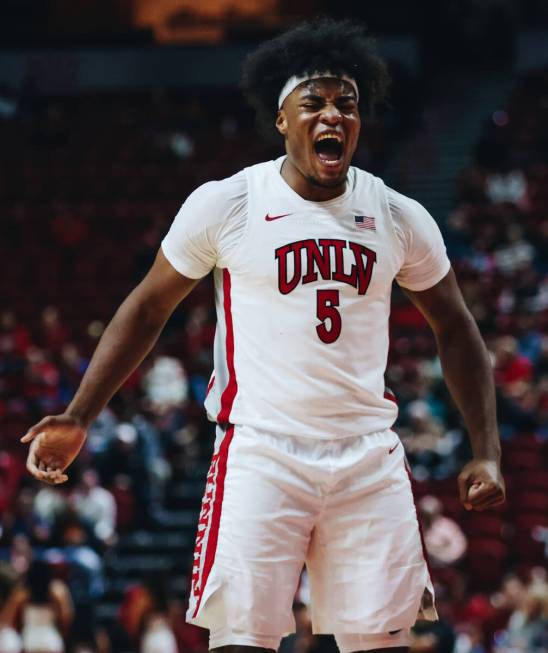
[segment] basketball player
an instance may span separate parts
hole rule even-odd
[[[67,480],[65,471],[85,441],[86,429],[124,380],[150,350],[175,306],[213,269],[218,318],[214,369],[206,402],[207,413],[217,422],[217,436],[198,527],[188,621],[210,629],[210,649],[227,653],[277,650],[281,637],[294,629],[291,608],[303,563],[309,568],[314,632],[334,633],[341,652],[408,650],[409,631],[418,616],[435,620],[432,585],[424,558],[402,445],[392,429],[398,408],[384,388],[391,286],[396,278],[434,330],[447,384],[467,424],[474,456],[459,476],[460,499],[467,509],[486,510],[504,499],[491,367],[480,334],[460,295],[437,225],[422,206],[385,186],[381,179],[349,165],[359,139],[361,110],[384,97],[388,76],[359,26],[326,20],[301,25],[262,45],[245,63],[244,88],[263,121],[268,117],[284,139],[286,156],[246,168],[228,179],[206,183],[190,195],[177,215],[148,275],[122,304],[104,334],[77,393],[64,414],[45,418],[21,439],[30,445],[27,468],[37,478],[54,484]]]

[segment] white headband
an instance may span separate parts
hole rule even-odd
[[[281,90],[278,101],[278,108],[280,109],[284,101],[293,90],[303,82],[315,79],[324,78],[333,78],[342,80],[347,82],[352,86],[356,96],[356,100],[359,100],[359,94],[357,84],[353,78],[346,75],[337,75],[327,71],[323,72],[316,72],[308,75],[298,76],[295,75],[289,78]]]

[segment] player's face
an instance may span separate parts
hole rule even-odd
[[[322,78],[301,84],[286,98],[277,118],[276,125],[279,131],[284,136],[288,163],[309,185],[319,188],[341,190],[344,186],[349,166],[357,145],[361,125],[355,93],[351,85],[347,82],[338,79]]]

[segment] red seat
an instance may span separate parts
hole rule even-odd
[[[545,561],[545,557],[544,553],[545,547],[544,541],[536,540],[527,532],[523,532],[517,531],[511,543],[511,548],[512,554],[516,561],[520,563],[526,563],[532,565],[543,565]]]
[[[540,452],[545,447],[545,443],[533,435],[521,435],[509,441],[504,441],[502,445],[503,449],[503,454],[511,455],[513,453],[527,451]]]
[[[432,488],[432,492],[435,496],[444,495],[451,495],[458,496],[458,485],[456,477],[453,476],[448,478],[432,481],[433,486]]]
[[[463,519],[466,512],[458,496],[456,486],[455,491],[450,494],[434,494],[440,500],[443,505],[443,514],[459,522]]]
[[[463,522],[462,526],[469,538],[475,538],[483,536],[497,540],[504,539],[507,535],[507,528],[504,520],[499,515],[482,513],[469,512]]]
[[[531,470],[527,472],[523,472],[518,470],[518,471],[510,476],[512,487],[515,491],[536,491],[548,493],[548,471],[544,470]]]
[[[507,566],[508,548],[503,542],[498,539],[490,538],[477,538],[469,541],[466,559],[466,565],[470,574],[472,584],[477,588],[487,590],[491,590],[498,586]]]
[[[512,473],[520,471],[525,472],[533,470],[542,470],[544,465],[543,455],[541,449],[536,450],[516,450],[503,454],[502,462],[503,468]]]
[[[535,512],[531,513],[525,512],[514,515],[513,524],[515,531],[525,532],[526,531],[530,533],[537,527],[548,527],[548,513]]]
[[[548,495],[540,492],[520,492],[512,495],[509,500],[511,506],[514,514],[531,513],[537,513],[548,515]]]

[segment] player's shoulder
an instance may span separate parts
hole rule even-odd
[[[197,187],[189,196],[189,200],[200,201],[209,205],[214,204],[218,205],[224,202],[231,202],[235,199],[240,198],[247,193],[247,178],[244,170],[240,170],[232,176],[224,178],[220,180],[211,180]]]
[[[356,184],[360,184],[362,187],[366,186],[369,190],[374,189],[385,196],[387,202],[391,212],[398,214],[411,208],[422,207],[417,201],[395,190],[386,184],[384,180],[370,172],[356,166],[351,166],[350,170],[356,180]]]
[[[380,190],[384,188],[384,183],[382,179],[367,171],[356,166],[350,166],[348,175],[351,180],[357,186],[367,187],[369,188],[375,187]]]
[[[393,219],[397,221],[406,220],[417,212],[425,212],[424,207],[416,200],[386,185],[385,186],[387,202]]]
[[[279,177],[282,163],[286,156],[282,156],[275,160],[269,160],[257,163],[246,167],[243,171],[245,175],[250,189],[255,190],[264,186],[269,186],[274,178]]]
[[[391,189],[382,178],[377,176],[370,172],[356,166],[351,166],[349,170],[348,178],[354,189],[355,194],[359,196],[365,196],[377,203],[384,215],[387,209],[389,214],[398,213],[403,209],[405,210],[407,198]]]
[[[225,222],[229,218],[245,217],[247,206],[247,181],[245,171],[241,170],[232,176],[219,180],[209,181],[197,187],[187,198],[181,210],[185,216],[192,215],[194,220],[204,221],[210,224]]]
[[[384,180],[370,172],[356,166],[351,166],[349,170],[349,176],[353,177],[355,185],[366,189],[370,192],[373,190],[385,197],[391,212],[398,214],[411,210],[424,209],[421,204],[412,198],[403,194],[388,186]]]
[[[213,204],[220,205],[227,204],[231,206],[235,204],[240,206],[246,201],[250,188],[267,180],[269,176],[277,174],[273,161],[265,161],[247,167],[242,169],[233,175],[220,180],[208,181],[197,188],[189,197],[195,200],[200,200],[211,206]]]
[[[426,208],[418,201],[390,187],[385,186],[387,203],[392,220],[397,231],[400,229],[407,230],[413,230],[419,228],[427,228],[434,220]]]

